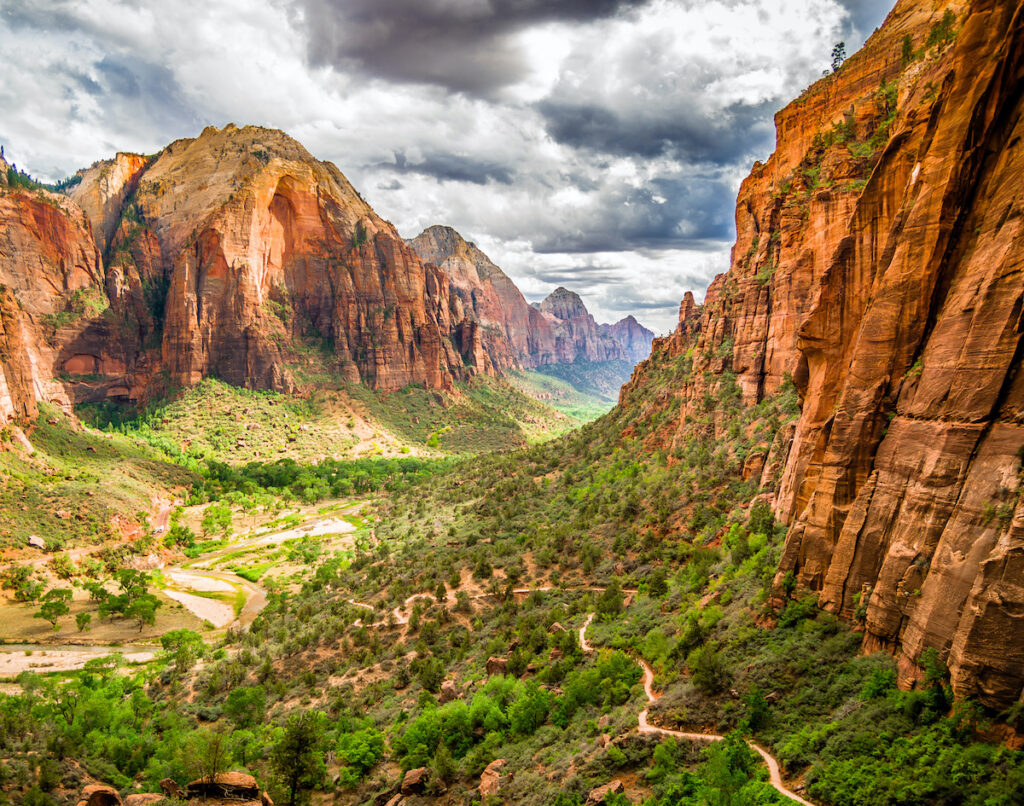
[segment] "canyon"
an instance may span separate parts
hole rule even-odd
[[[1,165],[0,208],[4,246],[0,264],[0,367],[0,413],[5,421],[33,418],[38,400],[66,408],[85,402],[143,403],[212,377],[240,387],[292,392],[298,388],[293,367],[311,357],[341,380],[391,392],[412,385],[443,391],[471,377],[561,363],[618,360],[634,364],[648,354],[653,334],[631,318],[599,327],[576,294],[560,289],[552,297],[572,304],[530,306],[511,280],[480,251],[449,229],[435,226],[407,244],[392,225],[378,216],[334,165],[314,159],[302,146],[279,130],[229,125],[222,129],[208,127],[196,138],[176,141],[152,157],[124,153],[79,172],[66,195],[27,183],[7,187],[7,164]]]

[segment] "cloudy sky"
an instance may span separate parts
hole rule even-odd
[[[150,153],[209,124],[259,124],[287,130],[319,158],[334,161],[378,211],[409,238],[435,222],[449,224],[480,245],[534,301],[562,284],[579,292],[600,321],[613,321],[631,312],[659,333],[672,329],[683,292],[702,293],[712,275],[727,269],[736,189],[754,160],[767,158],[775,142],[771,116],[826,69],[833,44],[843,39],[852,53],[881,22],[892,0],[172,0],[0,0],[0,52],[5,56],[0,88],[0,138],[9,159],[41,179],[57,179],[119,150]]]

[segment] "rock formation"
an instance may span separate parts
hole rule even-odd
[[[644,329],[625,321],[602,334],[584,309],[569,322],[529,305],[510,280],[477,249],[446,228],[433,227],[409,244],[371,209],[333,164],[318,161],[282,131],[230,125],[175,142],[153,157],[120,153],[81,172],[69,196],[8,185],[6,162],[0,170],[0,324],[0,419],[32,418],[39,399],[64,404],[105,399],[136,400],[213,376],[239,386],[284,390],[293,389],[292,367],[311,356],[345,380],[392,391],[414,383],[441,390],[474,374],[550,363],[627,357],[643,352]]]
[[[800,588],[816,592],[823,607],[863,625],[865,648],[897,653],[901,685],[914,684],[922,651],[933,646],[949,666],[955,693],[1001,709],[1020,698],[1024,681],[1024,509],[1019,495],[1024,425],[1024,379],[1020,371],[1024,307],[1024,148],[1024,12],[1016,3],[901,0],[863,49],[776,116],[777,148],[767,164],[757,164],[740,189],[730,271],[712,282],[701,308],[684,299],[676,333],[655,343],[655,352],[692,356],[694,372],[681,394],[683,416],[693,411],[709,388],[703,372],[733,372],[748,404],[775,392],[792,376],[802,409],[795,431],[780,434],[760,478],[775,494],[776,515],[790,526],[777,581],[794,574]],[[911,60],[901,58],[906,37],[916,52]],[[643,364],[630,384],[643,384]]]
[[[101,315],[107,304],[103,288],[102,262],[92,239],[89,224],[80,208],[64,196],[43,190],[0,189],[0,422],[35,417],[39,400],[66,406],[71,402],[57,376],[62,373],[77,374],[74,345],[81,339],[89,316]]]
[[[483,343],[494,366],[503,369],[519,367],[532,368],[553,364],[586,361],[626,360],[632,364],[649,356],[653,334],[630,316],[613,325],[598,325],[577,294],[560,287],[541,303],[530,305],[508,276],[474,244],[466,241],[451,227],[434,226],[407,242],[423,260],[440,268],[449,277],[451,298],[458,301],[457,315],[468,315],[481,324]]]

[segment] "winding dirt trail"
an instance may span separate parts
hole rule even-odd
[[[723,740],[725,737],[719,734],[686,732],[663,728],[650,724],[648,719],[650,706],[661,696],[653,690],[654,672],[648,663],[643,658],[634,658],[644,673],[644,689],[648,705],[638,714],[638,731],[642,733],[664,735],[687,740],[711,742]],[[782,795],[804,806],[816,805],[788,789],[783,782],[779,765],[776,759],[762,747],[754,742],[748,741],[748,745],[762,758],[769,768],[771,786]],[[596,649],[586,640],[586,631],[596,614],[590,613],[579,631],[580,646],[585,653],[592,653]]]

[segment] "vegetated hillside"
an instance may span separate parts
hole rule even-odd
[[[189,489],[199,476],[194,471],[168,461],[166,454],[141,440],[84,429],[72,418],[44,403],[39,417],[27,432],[30,443],[17,440],[13,427],[0,428],[0,548],[4,563],[28,551],[35,557],[55,556],[65,546],[114,544],[143,534],[157,498],[169,499]],[[44,542],[45,554],[25,546],[32,535]]]
[[[801,417],[777,437],[784,468],[772,490],[775,513],[790,528],[775,585],[777,598],[788,584],[813,593],[824,608],[861,626],[865,649],[896,653],[902,686],[920,681],[919,659],[931,648],[951,667],[953,691],[999,710],[1019,701],[1024,684],[1024,637],[1020,484],[1022,445],[1021,307],[1024,252],[1019,231],[1024,26],[1018,4],[998,2],[928,4],[904,0],[860,52],[777,115],[778,146],[768,163],[756,166],[740,190],[732,267],[711,285],[702,309],[684,299],[678,331],[655,346],[654,355],[690,356],[697,372],[680,390],[679,438],[685,440],[687,420],[719,386],[723,373],[734,373],[746,403],[774,394],[791,374],[800,399]],[[643,365],[633,380],[634,389],[646,383]]]
[[[778,759],[790,787],[822,804],[1015,804],[1024,788],[1024,754],[983,738],[1019,744],[1022,708],[963,685],[961,660],[943,644],[895,657],[871,639],[876,595],[850,621],[818,607],[810,531],[780,506],[809,433],[820,449],[799,470],[811,482],[853,467],[878,473],[851,477],[848,494],[882,479],[881,452],[835,453],[861,398],[840,395],[829,428],[813,432],[813,380],[824,373],[847,391],[871,368],[834,362],[829,350],[859,351],[880,329],[836,336],[810,327],[810,311],[828,309],[854,328],[875,305],[904,302],[918,275],[908,269],[895,289],[883,282],[896,258],[934,227],[887,227],[894,200],[910,223],[916,202],[876,195],[888,182],[930,197],[947,189],[940,181],[921,187],[888,162],[915,140],[889,128],[918,106],[875,119],[857,113],[861,102],[885,113],[887,92],[874,96],[880,80],[946,77],[921,106],[931,134],[920,144],[924,177],[931,150],[958,142],[945,127],[974,96],[956,85],[1019,64],[1021,47],[1003,48],[1005,32],[1022,30],[1005,5],[983,2],[970,6],[902,2],[862,53],[803,97],[804,117],[781,112],[779,151],[741,193],[739,242],[730,274],[716,281],[702,310],[684,299],[678,332],[659,343],[609,414],[569,435],[526,451],[467,460],[434,476],[415,459],[406,479],[384,471],[363,492],[381,494],[349,553],[331,553],[316,537],[297,544],[294,572],[276,583],[268,606],[247,632],[233,632],[211,653],[194,632],[167,636],[165,653],[147,669],[123,676],[99,663],[67,681],[24,676],[22,693],[0,697],[3,786],[13,800],[47,805],[82,768],[125,789],[195,775],[195,758],[255,772],[278,801],[310,789],[339,803],[394,802],[404,784],[415,799],[582,806],[592,789],[617,779],[626,793],[606,795],[605,804],[768,804],[782,801],[746,740],[754,739]],[[334,462],[309,469],[286,462],[213,469],[198,493],[215,514],[236,497],[274,500],[297,489],[311,500],[352,491],[356,480]],[[990,604],[967,615],[1002,627],[1002,658],[1013,663],[1016,587],[981,580],[973,590]],[[1016,552],[1014,521],[1003,525],[994,517],[963,524],[961,535],[986,548],[985,529],[1004,529],[990,557],[956,556],[962,569],[997,569]],[[796,170],[815,141],[817,120],[824,180],[856,169],[856,179],[809,193],[805,167],[773,197],[757,184]],[[924,332],[957,318],[948,310],[968,243],[941,262],[948,281]],[[850,222],[871,210],[874,223],[855,233],[886,233],[876,264],[850,263],[861,247]],[[903,390],[891,425],[877,437],[900,457],[915,446],[897,438],[900,418],[943,431],[949,419],[915,419],[902,410]],[[727,736],[710,745],[638,731],[641,713],[655,726]],[[983,284],[968,313],[980,316],[1020,292]],[[984,128],[1011,106],[995,90],[970,124]],[[822,298],[851,265],[871,275],[843,287],[848,296]],[[652,667],[658,699],[649,705],[640,682],[640,658]],[[765,204],[788,225],[776,231],[754,223]],[[892,519],[932,513],[909,495]],[[929,358],[925,349],[919,383],[896,372],[885,381],[920,390]],[[1020,252],[1014,241],[986,264],[993,272]],[[584,654],[576,636],[593,612],[586,636],[600,651]],[[863,510],[834,508],[847,521],[886,499],[876,493]],[[975,464],[985,455],[966,450],[946,468]],[[977,209],[970,192],[941,211]],[[891,341],[875,341],[876,358],[887,365]],[[929,581],[940,563],[909,563]],[[811,299],[785,291],[813,279]],[[934,435],[920,450],[953,450]],[[937,229],[955,240],[974,230],[966,228]],[[1006,681],[997,665],[978,680]],[[996,235],[1017,221],[1012,204]],[[1017,463],[999,480],[1015,486]],[[985,149],[993,161],[1017,152]],[[984,434],[1015,423],[994,419]],[[907,317],[899,334],[911,333],[917,320]]]

